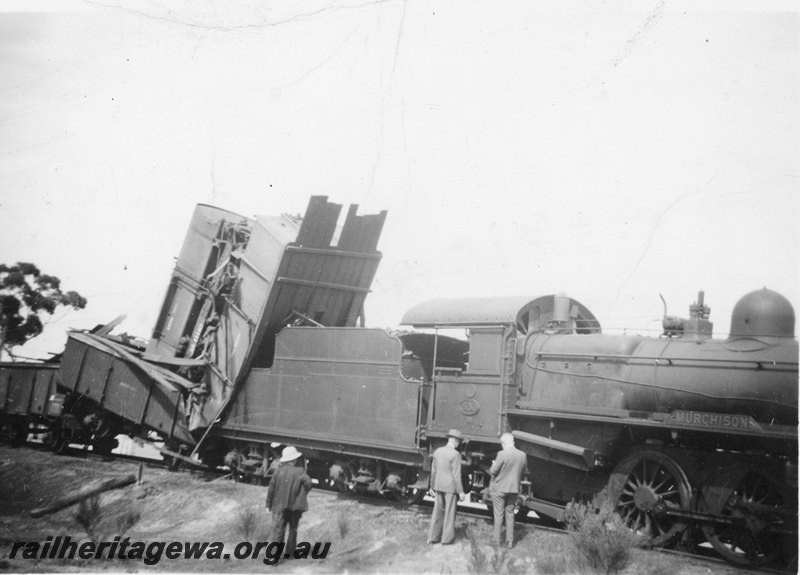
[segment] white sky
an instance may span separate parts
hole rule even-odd
[[[699,289],[704,289],[718,336],[727,333],[732,306],[745,293],[765,286],[783,293],[800,310],[798,251],[799,20],[796,4],[787,2],[614,2],[444,1],[160,2],[153,0],[78,2],[26,2],[0,4],[0,262],[32,261],[90,299],[87,309],[52,322],[43,336],[19,351],[29,355],[61,350],[66,327],[91,327],[126,312],[125,331],[149,337],[195,203],[209,203],[247,215],[303,212],[311,194],[324,194],[337,203],[360,203],[362,213],[390,211],[379,247],[385,255],[366,305],[369,326],[396,327],[404,310],[427,298],[567,292],[587,305],[606,327],[657,334],[663,292],[672,314],[685,316]]]

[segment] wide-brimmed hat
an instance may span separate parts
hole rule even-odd
[[[297,450],[294,446],[289,446],[284,448],[280,462],[288,462],[293,461],[298,458],[302,456],[302,453]]]
[[[281,443],[277,442],[272,442],[270,445],[271,448],[275,448],[280,447]]]
[[[459,440],[459,441],[463,441],[463,434],[457,429],[450,429],[447,434],[448,437],[452,437]]]

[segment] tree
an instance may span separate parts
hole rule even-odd
[[[11,267],[0,263],[0,355],[4,349],[13,357],[11,350],[14,346],[22,345],[42,332],[44,325],[42,321],[44,314],[51,315],[60,307],[68,307],[76,310],[85,308],[87,300],[76,291],[61,292],[59,277],[44,274],[32,263],[19,262]]]

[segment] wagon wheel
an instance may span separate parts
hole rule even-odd
[[[27,417],[21,417],[11,423],[11,443],[13,447],[19,447],[26,444],[29,430],[29,423]]]
[[[66,452],[69,443],[65,437],[63,431],[58,426],[54,425],[46,436],[45,441],[46,447],[56,454],[62,454]]]
[[[679,465],[671,458],[659,452],[653,451],[643,451],[627,456],[616,466],[609,481],[609,493],[616,502],[616,509],[630,529],[645,538],[650,546],[663,546],[676,540],[687,526],[683,520],[666,515],[665,511],[672,509],[689,509],[691,498],[691,490],[687,477]]]
[[[788,541],[787,533],[796,526],[796,520],[786,508],[788,499],[785,493],[771,477],[781,476],[752,468],[727,468],[702,488],[698,502],[698,511],[726,516],[733,521],[729,524],[704,524],[702,529],[709,543],[726,560],[737,565],[763,565],[776,561]]]
[[[329,474],[330,481],[337,490],[341,493],[349,493],[351,490],[351,486],[352,474],[349,466],[344,462],[339,461],[335,463],[330,467]]]
[[[115,436],[97,437],[95,436],[92,440],[92,448],[94,453],[101,456],[105,459],[110,459],[112,456],[112,450],[118,447],[119,443]]]
[[[409,486],[416,484],[419,478],[418,473],[407,473],[404,478],[404,483],[400,489],[391,491],[392,497],[403,506],[410,506],[420,503],[428,492],[427,488],[412,488]]]

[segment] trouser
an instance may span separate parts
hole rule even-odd
[[[503,520],[505,517],[506,533],[506,543],[513,543],[514,539],[514,514],[516,501],[518,497],[517,493],[496,493],[492,493],[494,521],[494,541],[499,544],[502,540],[501,537]]]
[[[288,536],[284,550],[284,554],[293,554],[297,541],[297,533],[300,519],[304,511],[290,510],[285,510],[273,512],[273,526],[272,541],[283,542],[286,535],[286,530],[288,526]]]
[[[455,521],[458,498],[458,494],[438,491],[436,491],[434,507],[431,518],[431,522],[428,537],[428,542],[437,542],[441,541],[442,544],[448,544],[453,542],[455,538]]]

